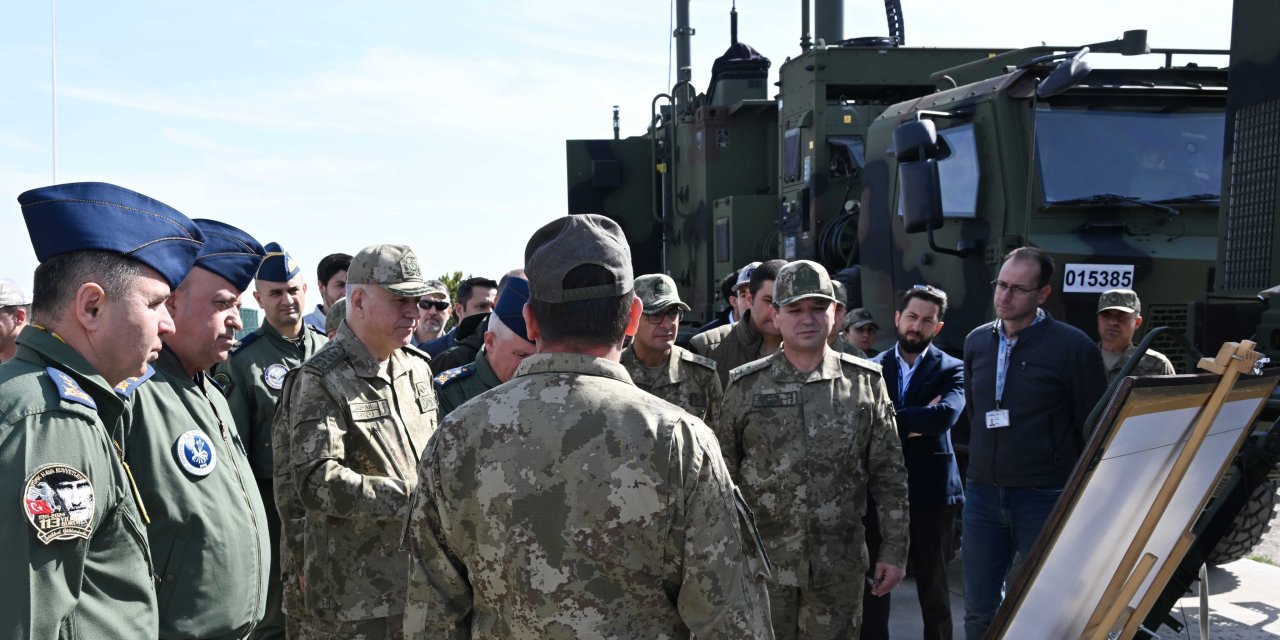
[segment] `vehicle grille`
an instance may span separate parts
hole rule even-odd
[[[1275,285],[1271,278],[1271,244],[1275,213],[1280,155],[1274,151],[1280,144],[1280,99],[1244,106],[1237,111],[1232,142],[1231,169],[1227,200],[1227,223],[1225,255],[1223,266],[1223,284],[1226,291],[1259,291]]]

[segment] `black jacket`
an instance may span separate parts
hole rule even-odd
[[[964,349],[964,378],[971,428],[968,480],[996,486],[1015,487],[1058,488],[1064,485],[1082,451],[1086,435],[1083,422],[1106,389],[1106,376],[1099,349],[1081,330],[1056,321],[1046,312],[1043,320],[1022,330],[1011,351],[1001,407],[1008,410],[1010,427],[986,428],[986,414],[995,408],[996,371],[1000,338],[995,321],[979,326],[967,336]]]
[[[882,367],[884,381],[897,413],[897,426],[908,474],[909,503],[912,508],[926,508],[960,504],[964,502],[963,490],[949,431],[960,418],[965,406],[963,362],[931,345],[920,355],[903,398],[898,395],[899,371],[895,349],[891,348],[870,359]],[[936,396],[941,398],[937,404],[929,405]],[[913,432],[920,435],[909,437]]]

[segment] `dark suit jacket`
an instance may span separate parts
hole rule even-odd
[[[939,507],[964,503],[963,490],[949,432],[962,414],[965,406],[963,362],[945,353],[931,344],[918,360],[903,398],[898,397],[899,373],[895,347],[891,348],[871,359],[882,366],[884,380],[897,412],[897,425],[908,475],[909,503],[913,508]],[[938,404],[930,406],[931,399],[941,396]],[[922,434],[914,437],[907,437],[911,433]]]

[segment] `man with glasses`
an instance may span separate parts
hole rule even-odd
[[[425,344],[440,337],[443,333],[443,329],[451,314],[451,307],[448,288],[442,281],[433,279],[427,281],[428,292],[418,300],[419,314],[419,323],[414,335],[413,345],[420,349],[424,348]]]
[[[1005,579],[1011,572],[1015,553],[1025,559],[1055,503],[1082,450],[1087,434],[1085,420],[1107,385],[1099,348],[1080,330],[1055,320],[1041,306],[1052,292],[1054,262],[1047,252],[1024,246],[1007,254],[993,286],[996,320],[975,328],[966,339],[964,349],[964,379],[971,429],[966,506],[963,513],[964,541],[963,550],[966,638],[976,640],[984,636],[1003,597]]]
[[[635,290],[643,305],[643,314],[633,341],[622,353],[621,363],[639,388],[680,407],[713,426],[722,397],[722,389],[714,361],[675,345],[682,313],[690,308],[680,300],[674,281],[665,274],[649,274],[635,279]]]

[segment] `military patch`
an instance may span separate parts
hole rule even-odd
[[[474,362],[447,370],[441,373],[434,378],[434,383],[438,386],[444,386],[452,381],[468,377],[473,374],[476,368],[475,363]]]
[[[234,385],[229,374],[223,371],[220,371],[211,375],[212,381],[223,391],[224,395],[229,393]]]
[[[385,400],[378,400],[370,402],[357,402],[349,403],[349,409],[351,413],[351,420],[358,421],[372,420],[390,415],[389,403]]]
[[[45,370],[52,378],[59,394],[62,399],[80,404],[96,410],[96,403],[90,395],[82,389],[80,385],[68,374],[53,367],[49,367]]]
[[[303,366],[323,374],[333,370],[341,362],[346,358],[346,352],[340,340],[336,340],[328,343],[310,358],[306,360]]]
[[[753,397],[753,406],[765,408],[775,407],[792,406],[798,404],[798,392],[787,392],[756,394]]]
[[[148,365],[146,372],[141,376],[129,377],[114,387],[115,392],[121,396],[127,398],[144,382],[154,375],[155,370],[152,366]]]
[[[192,429],[182,434],[175,442],[175,455],[180,466],[189,474],[196,477],[203,477],[209,475],[215,468],[217,461],[217,456],[211,440],[201,431]]]
[[[690,405],[699,407],[703,407],[707,405],[707,399],[704,393],[690,393],[688,397]]]
[[[263,375],[264,381],[269,388],[276,390],[280,390],[283,386],[284,379],[288,372],[288,367],[282,364],[276,363],[267,367]]]
[[[39,540],[46,545],[56,540],[88,539],[92,531],[95,506],[94,490],[87,476],[79,470],[63,464],[48,464],[37,469],[26,480],[23,492],[23,509]]]

